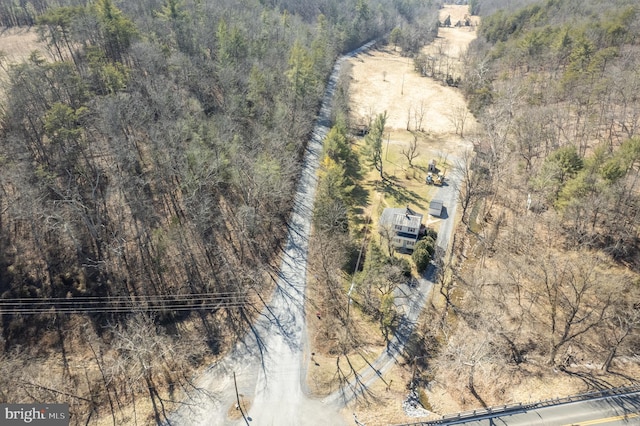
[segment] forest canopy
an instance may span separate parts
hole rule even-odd
[[[517,175],[522,189],[546,206],[554,206],[561,215],[565,234],[572,245],[603,249],[617,260],[638,262],[638,232],[636,219],[638,156],[636,149],[640,120],[637,92],[640,43],[637,4],[623,0],[605,4],[596,2],[559,2],[548,0],[511,12],[501,10],[483,19],[474,53],[476,61],[468,70],[465,87],[471,106],[490,133],[481,151],[490,156],[485,160],[497,162],[490,167],[502,174],[511,169],[507,164],[519,164],[521,168]]]
[[[337,56],[400,27],[410,46],[419,46],[435,35],[437,3],[414,0],[311,0],[307,1],[105,0],[35,0],[0,3],[0,26],[34,26],[43,47],[21,63],[11,63],[1,54],[3,100],[0,107],[0,293],[3,301],[1,349],[14,360],[45,336],[51,337],[38,351],[62,356],[66,374],[54,377],[56,389],[70,389],[82,371],[74,369],[67,359],[70,349],[95,351],[97,365],[108,360],[97,354],[119,349],[122,359],[139,360],[131,352],[146,345],[170,345],[171,338],[189,331],[201,334],[206,347],[152,361],[165,365],[149,372],[148,383],[169,384],[189,374],[157,377],[160,372],[195,367],[203,354],[219,352],[231,336],[241,335],[269,290],[304,151],[330,71]],[[126,399],[134,388],[118,394],[106,384],[102,402],[117,394]],[[156,339],[129,346],[117,339]],[[16,389],[16,399],[23,388],[12,382],[1,387]],[[112,383],[126,383],[126,369]],[[195,326],[175,329],[185,320],[192,320]]]
[[[478,0],[469,4],[483,15],[478,34],[467,53],[462,84],[471,109],[483,130],[469,137],[474,149],[456,166],[461,180],[458,191],[466,234],[455,253],[450,279],[438,285],[444,307],[438,314],[442,335],[446,339],[430,372],[464,408],[521,402],[524,394],[509,396],[535,388],[540,398],[556,395],[558,387],[568,394],[590,390],[596,380],[609,386],[622,386],[632,382],[637,373],[640,280],[637,269],[640,264],[640,133],[640,32],[637,1],[569,1],[514,2],[522,7],[506,8],[506,1]]]

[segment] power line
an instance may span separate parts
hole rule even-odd
[[[132,295],[110,296],[82,296],[70,297],[32,298],[25,297],[19,298],[4,298],[0,299],[0,305],[5,302],[23,301],[27,301],[31,302],[36,301],[56,301],[81,301],[104,300],[110,301],[113,300],[123,300],[132,301],[150,299],[163,299],[209,297],[218,297],[236,295],[243,295],[247,292],[236,291],[234,292],[225,292],[193,293],[170,294],[164,295]]]
[[[26,315],[49,314],[77,314],[120,313],[152,312],[169,311],[174,311],[215,310],[222,308],[238,308],[246,306],[248,303],[237,303],[235,304],[197,305],[189,306],[135,306],[115,308],[102,308],[86,309],[82,308],[64,309],[58,309],[53,307],[45,309],[30,309],[26,307],[23,309],[18,308],[10,309],[0,309],[0,315]]]
[[[66,313],[70,314],[81,313],[123,313],[143,311],[184,311],[243,307],[247,305],[246,292],[227,292],[225,293],[209,293],[166,295],[120,296],[105,297],[97,296],[85,296],[69,298],[22,298],[0,299],[0,314],[19,314]]]

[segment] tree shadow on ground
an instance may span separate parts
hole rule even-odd
[[[610,383],[600,378],[594,376],[593,372],[586,372],[570,371],[565,368],[560,368],[564,373],[569,375],[578,377],[584,381],[589,387],[587,394],[578,397],[582,399],[590,399],[600,404],[612,407],[624,415],[633,413],[637,413],[640,406],[640,398],[637,394],[637,379],[620,374],[631,382],[631,386],[627,389],[615,387]],[[569,401],[573,398],[569,396]]]
[[[638,378],[630,376],[618,371],[614,371],[610,369],[608,372],[610,374],[621,377],[629,381],[630,385],[640,385],[640,381]]]
[[[369,204],[370,193],[361,186],[362,185],[357,184],[353,189],[350,194],[353,201],[354,210],[362,209]]]
[[[426,199],[417,193],[402,186],[395,177],[388,177],[380,182],[376,182],[376,188],[387,196],[392,197],[401,205],[407,204],[416,206],[422,209],[425,209],[425,205]]]
[[[580,378],[587,386],[589,391],[596,390],[602,390],[614,388],[615,386],[611,383],[607,381],[602,378],[597,376],[591,372],[573,371],[570,370],[565,367],[560,367],[561,371],[570,376]]]

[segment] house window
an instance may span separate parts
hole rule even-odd
[[[416,229],[414,228],[408,228],[408,232],[415,233],[416,231]]]
[[[402,226],[400,225],[395,225],[395,229],[397,230],[401,230],[402,228]]]
[[[407,245],[406,243],[407,246],[412,246],[414,245],[414,241],[407,241]]]

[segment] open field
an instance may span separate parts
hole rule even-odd
[[[382,208],[408,205],[424,214],[428,226],[438,230],[440,219],[426,215],[435,187],[425,184],[428,163],[435,159],[440,170],[450,173],[454,165],[454,159],[470,148],[471,144],[457,133],[454,114],[461,110],[466,111],[466,103],[460,91],[441,82],[421,76],[415,69],[413,59],[404,57],[391,46],[382,46],[351,59],[352,73],[350,96],[353,123],[366,124],[371,117],[386,111],[389,116],[385,127],[384,164],[383,169],[388,182],[381,186],[378,172],[373,170],[366,174],[361,184],[370,195],[365,214],[371,216],[372,223],[376,224]],[[378,399],[371,405],[358,403],[343,410],[346,421],[351,422],[355,411],[359,420],[368,425],[376,425],[419,420],[405,415],[401,402],[408,396],[406,387],[411,375],[411,366],[395,365],[371,389]],[[309,387],[313,393],[323,394],[335,389],[323,389],[319,382],[328,383],[335,368],[335,357],[315,354],[314,362],[310,364]],[[475,35],[475,27],[443,28],[436,43],[444,43],[451,49],[446,54],[455,55],[457,61]],[[413,160],[413,167],[409,167],[408,161],[402,152],[416,136],[420,155]],[[441,14],[464,17],[467,6],[447,6]],[[314,316],[310,315],[309,320],[312,351],[322,352],[321,343],[314,338]],[[371,338],[368,350],[371,360],[384,348],[383,343]],[[464,135],[472,135],[478,128],[470,114],[465,125]],[[361,324],[370,336],[378,333],[376,324]],[[425,53],[434,47],[426,46]],[[358,147],[364,143],[360,139]]]
[[[8,66],[22,62],[28,58],[34,50],[38,50],[44,53],[44,46],[38,42],[38,36],[35,30],[27,28],[16,28],[6,29],[0,28],[0,95],[3,93],[5,80],[7,76],[5,71]]]
[[[393,187],[381,197],[372,197],[373,203],[370,207],[373,222],[377,221],[377,214],[385,207],[410,206],[426,213],[435,187],[425,185],[428,163],[436,159],[438,168],[446,174],[451,172],[456,158],[472,146],[465,137],[475,134],[478,125],[467,110],[464,98],[460,91],[439,81],[421,76],[416,70],[412,58],[404,57],[391,46],[384,46],[352,58],[352,76],[350,96],[352,115],[352,122],[366,124],[373,116],[386,111],[388,115],[385,129],[387,133],[384,151],[384,169]],[[449,56],[457,68],[461,66],[461,57],[469,44],[475,37],[475,25],[467,27],[440,28],[438,38],[430,45],[424,48],[425,54],[433,51],[436,45],[447,45],[444,55]],[[464,18],[468,10],[466,6],[446,5],[440,12],[441,21],[450,15],[453,23]],[[407,149],[415,136],[417,140],[419,156],[413,160],[413,167],[409,167],[408,161],[401,151]],[[373,170],[367,175],[364,185],[367,190],[375,192],[378,178]],[[455,123],[461,114],[465,114],[464,138],[457,133]],[[439,219],[426,216],[428,225],[437,230]],[[477,24],[477,16],[472,21]]]

